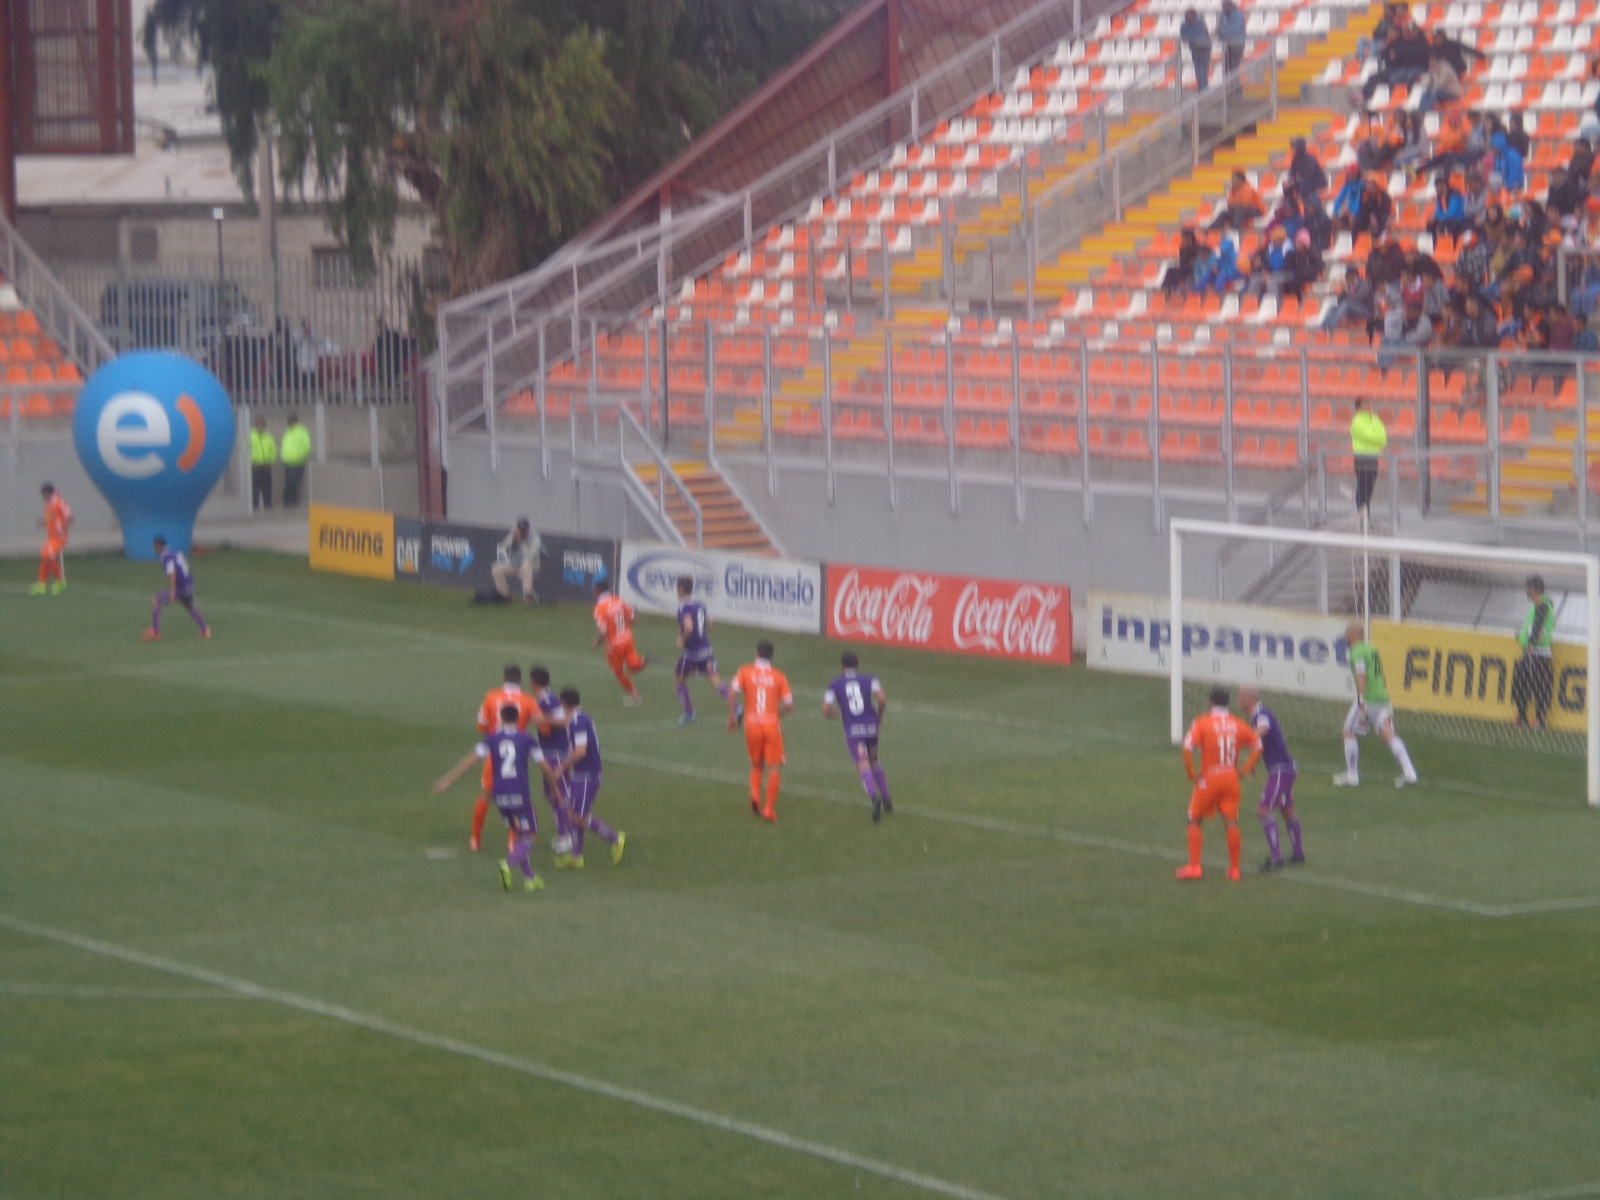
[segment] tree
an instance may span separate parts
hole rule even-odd
[[[458,294],[530,268],[663,164],[858,0],[342,0],[155,0],[145,34],[149,46],[158,32],[189,39],[216,74],[216,96],[236,173],[249,191],[258,130],[270,116],[279,127],[282,178],[293,188],[310,180],[358,271],[367,268],[390,241],[404,180],[432,208],[449,263],[451,291]]]

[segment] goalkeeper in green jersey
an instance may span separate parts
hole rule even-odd
[[[1355,685],[1355,698],[1344,723],[1343,737],[1347,771],[1332,778],[1336,786],[1359,786],[1359,738],[1375,727],[1393,754],[1403,773],[1395,781],[1396,788],[1416,785],[1418,778],[1405,744],[1395,733],[1392,710],[1386,686],[1381,658],[1377,650],[1368,642],[1362,624],[1353,622],[1346,627],[1345,637],[1349,648],[1348,657]]]

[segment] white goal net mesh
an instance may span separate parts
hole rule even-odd
[[[1203,706],[1206,693],[1217,684],[1259,687],[1289,728],[1314,735],[1338,729],[1354,696],[1346,629],[1353,624],[1377,652],[1397,728],[1406,733],[1588,763],[1587,797],[1600,802],[1600,767],[1592,743],[1588,694],[1591,630],[1600,615],[1595,589],[1600,569],[1591,555],[1362,536],[1359,530],[1286,531],[1176,519],[1172,534],[1178,571],[1171,596],[1180,613],[1168,658],[1174,683],[1174,729]]]

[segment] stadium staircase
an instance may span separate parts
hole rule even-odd
[[[717,445],[752,446],[762,439],[763,325],[769,327],[773,427],[781,438],[814,439],[822,435],[822,396],[831,369],[834,441],[883,441],[886,391],[893,368],[892,422],[897,442],[946,447],[945,378],[955,376],[955,447],[979,452],[1019,447],[1031,454],[1211,467],[1223,464],[1222,347],[1234,354],[1233,466],[1272,474],[1305,469],[1307,444],[1342,444],[1355,398],[1371,399],[1400,445],[1416,437],[1418,381],[1408,363],[1385,373],[1350,355],[1368,344],[1360,331],[1318,329],[1343,263],[1365,259],[1368,239],[1340,235],[1328,255],[1329,275],[1301,300],[1164,294],[1155,285],[1176,257],[1179,229],[1216,211],[1232,170],[1244,170],[1271,207],[1295,137],[1305,137],[1333,179],[1354,159],[1359,118],[1349,113],[1351,92],[1376,65],[1358,63],[1354,49],[1381,15],[1381,5],[1245,4],[1260,45],[1295,30],[1299,49],[1280,54],[1280,111],[1221,145],[1194,170],[1187,159],[1121,216],[1038,265],[1033,288],[1046,313],[1031,322],[1018,315],[1019,277],[990,316],[952,317],[948,301],[929,297],[948,267],[932,228],[942,220],[941,198],[956,198],[956,268],[1016,233],[1025,211],[1019,191],[995,187],[996,173],[1024,162],[1033,198],[1100,153],[1083,127],[1119,85],[1125,101],[1100,128],[1113,148],[1153,120],[1137,103],[1138,90],[1170,84],[1180,0],[1142,0],[1080,43],[1067,44],[917,143],[901,145],[882,170],[862,173],[724,263],[678,286],[667,391],[674,426],[710,427]],[[1531,136],[1530,194],[1541,195],[1600,85],[1582,74],[1600,27],[1600,0],[1510,0],[1414,6],[1420,22],[1476,44],[1490,56],[1465,79],[1473,107],[1522,107]],[[1590,425],[1588,464],[1576,464],[1575,381],[1521,377],[1502,386],[1500,502],[1504,514],[1555,514],[1600,473],[1600,422]],[[1482,515],[1489,502],[1481,455],[1489,440],[1484,418],[1463,396],[1463,376],[1429,375],[1431,474],[1456,512]],[[602,337],[594,370],[603,389],[659,396],[645,337],[625,331]],[[1397,173],[1384,180],[1396,204],[1396,231],[1448,265],[1454,247],[1433,244],[1424,231],[1432,182]],[[557,416],[589,386],[590,364],[568,362],[548,375],[547,413]],[[841,303],[841,291],[880,269],[887,249],[893,316],[878,315],[878,301]],[[1013,335],[1031,339],[1020,360],[1022,427],[1013,435],[1007,354]],[[1150,440],[1150,346],[1162,346],[1159,444]],[[1376,89],[1370,108],[1415,107],[1417,97],[1400,87]],[[705,385],[705,328],[737,327],[717,336],[715,377]],[[505,410],[532,415],[532,393],[522,393]],[[1246,258],[1259,248],[1260,233],[1248,231],[1239,249]],[[1081,338],[1095,340],[1088,366],[1080,361]]]
[[[667,466],[693,497],[700,510],[700,522],[698,528],[693,510],[676,487],[665,489],[665,513],[685,545],[695,545],[697,536],[704,534],[699,544],[707,548],[766,557],[777,557],[780,551],[720,473],[707,462],[674,460]],[[633,466],[634,473],[649,490],[656,491],[660,467],[653,462]]]

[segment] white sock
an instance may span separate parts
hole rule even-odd
[[[1353,780],[1359,777],[1359,742],[1356,737],[1348,735],[1344,739],[1345,758],[1347,766],[1347,774]]]
[[[1408,780],[1415,781],[1417,776],[1406,746],[1397,735],[1388,744],[1397,762],[1400,766],[1404,777]]]

